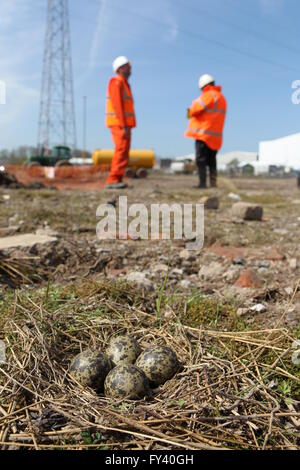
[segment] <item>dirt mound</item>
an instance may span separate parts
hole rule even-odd
[[[7,188],[18,189],[26,187],[21,183],[19,183],[17,179],[14,175],[9,173],[5,171],[0,171],[0,186]]]
[[[42,182],[38,181],[32,181],[25,185],[25,184],[19,181],[17,177],[13,174],[6,171],[0,171],[0,187],[8,188],[13,189],[25,189],[23,188],[34,190],[40,190],[46,188],[46,187]]]

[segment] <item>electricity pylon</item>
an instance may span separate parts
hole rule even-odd
[[[47,22],[43,66],[43,70],[41,90],[38,144],[39,148],[51,149],[55,145],[65,145],[75,149],[76,147],[76,127],[74,101],[71,47],[68,6],[68,0],[48,0]]]

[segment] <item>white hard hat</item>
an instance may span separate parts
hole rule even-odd
[[[118,69],[123,66],[129,63],[129,61],[127,57],[123,56],[120,56],[116,58],[113,63],[113,68],[114,72],[117,72]]]
[[[202,89],[206,86],[214,82],[215,81],[214,77],[208,74],[205,74],[201,76],[199,80],[199,88]]]

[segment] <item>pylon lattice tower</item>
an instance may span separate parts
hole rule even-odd
[[[43,67],[38,138],[38,144],[39,148],[43,147],[49,149],[56,145],[65,145],[75,149],[76,147],[76,127],[74,101],[71,46],[68,7],[68,0],[48,0],[47,23]]]

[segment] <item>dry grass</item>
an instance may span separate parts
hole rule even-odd
[[[21,257],[15,258],[17,257],[7,254],[5,254],[0,251],[0,282],[13,288],[18,287],[23,284],[32,284],[34,280],[40,280],[42,279],[38,276],[33,267],[33,263],[34,258],[24,255],[20,258]]]
[[[273,330],[232,332],[194,328],[181,322],[175,311],[164,303],[160,313],[156,312],[155,299],[137,295],[135,289],[124,285],[91,282],[62,289],[50,288],[26,294],[14,293],[1,307],[0,325],[7,348],[7,364],[0,368],[0,444],[4,448],[57,449],[181,449],[195,450],[206,449],[296,449],[299,442],[300,411],[299,406],[299,377],[290,365],[292,339],[288,331],[278,327]],[[176,377],[154,392],[152,399],[136,402],[117,402],[103,396],[97,396],[92,390],[84,389],[69,376],[68,368],[74,355],[89,347],[104,349],[110,336],[125,332],[135,336],[143,348],[153,344],[163,344],[173,347],[183,365]],[[181,308],[186,310],[184,299]]]

